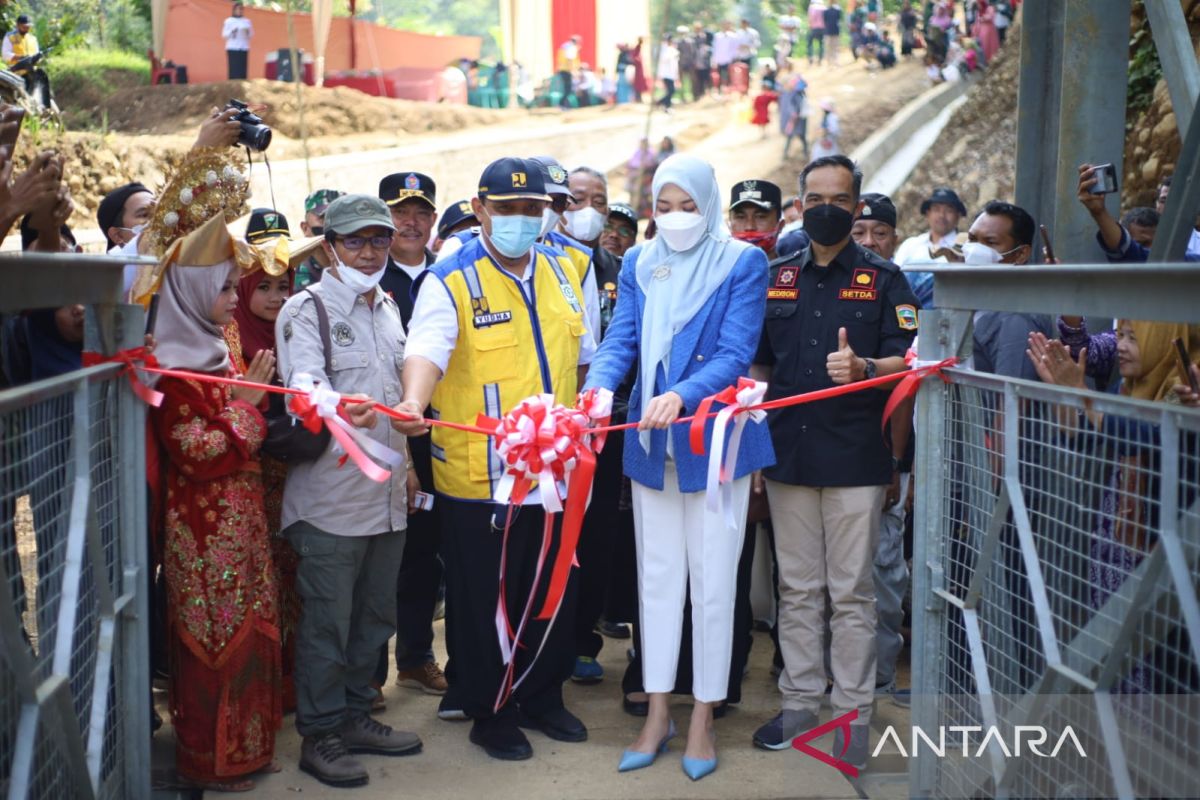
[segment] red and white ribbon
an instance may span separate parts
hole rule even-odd
[[[723,515],[728,529],[738,528],[740,524],[735,518],[732,488],[740,446],[740,440],[746,424],[750,420],[760,424],[765,418],[766,412],[751,408],[762,402],[768,387],[767,383],[740,377],[736,387],[729,387],[713,397],[714,402],[726,404],[717,413],[714,423],[712,438],[712,452],[708,462],[705,506],[707,511]],[[732,419],[733,426],[727,448],[724,435]]]
[[[346,454],[341,463],[348,458],[370,479],[382,483],[390,479],[391,472],[372,461],[370,456],[398,469],[404,464],[404,455],[375,440],[346,421],[338,413],[342,400],[341,395],[324,384],[318,382],[309,373],[297,373],[292,385],[305,394],[293,396],[289,404],[290,411],[311,431],[318,432],[321,420],[327,425],[336,444]]]

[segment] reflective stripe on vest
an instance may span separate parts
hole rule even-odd
[[[457,343],[431,401],[431,413],[446,421],[474,424],[480,412],[497,419],[528,396],[552,391],[558,403],[573,404],[577,390],[577,369],[581,338],[586,330],[579,304],[581,289],[568,258],[545,248],[536,248],[531,297],[527,298],[516,278],[500,269],[478,244],[469,244],[433,269],[449,290],[456,307],[459,332]],[[435,486],[439,492],[460,499],[487,500],[504,469],[488,438],[438,427],[433,432]]]

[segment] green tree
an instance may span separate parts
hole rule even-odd
[[[730,0],[651,0],[650,13],[651,36],[657,38],[661,32],[672,32],[680,25],[692,26],[697,20],[708,26],[715,26],[728,19],[732,20],[735,14],[735,4]]]

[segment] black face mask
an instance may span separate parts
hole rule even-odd
[[[840,207],[830,204],[824,204],[805,209],[803,213],[803,228],[813,241],[824,246],[832,246],[846,239],[850,234],[853,224],[853,217],[852,213]]]

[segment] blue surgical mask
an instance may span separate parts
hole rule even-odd
[[[491,234],[487,237],[498,252],[508,258],[520,258],[528,253],[541,234],[543,226],[543,217],[514,215],[508,216],[489,215],[491,220]]]

